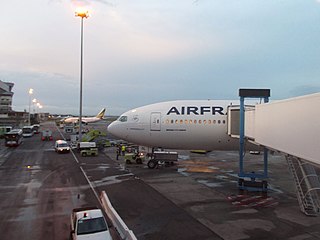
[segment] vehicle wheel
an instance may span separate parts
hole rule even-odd
[[[155,168],[157,164],[156,161],[152,160],[149,160],[147,165],[149,165],[147,166],[151,169]]]
[[[240,178],[238,180],[238,186],[240,187],[244,187],[244,179]]]
[[[88,155],[84,152],[82,154],[80,154],[84,157]]]
[[[142,164],[142,159],[141,158],[137,158],[136,161],[137,164]]]
[[[126,160],[126,164],[131,164],[131,161],[130,160]]]
[[[262,181],[262,188],[266,190],[268,189],[268,182],[266,181]]]

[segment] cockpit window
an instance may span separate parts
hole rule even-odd
[[[127,116],[120,116],[118,120],[121,122],[127,122]]]

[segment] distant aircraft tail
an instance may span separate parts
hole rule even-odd
[[[105,114],[106,109],[104,108],[97,114],[96,118],[103,119]]]

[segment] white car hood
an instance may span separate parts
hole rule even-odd
[[[95,233],[91,234],[88,234],[78,235],[76,239],[79,240],[112,240],[111,236],[109,232],[110,231],[104,231],[102,232]]]

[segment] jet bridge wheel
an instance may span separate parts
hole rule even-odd
[[[149,160],[147,164],[150,169],[154,169],[156,167],[157,163],[157,161],[152,159],[150,160]]]

